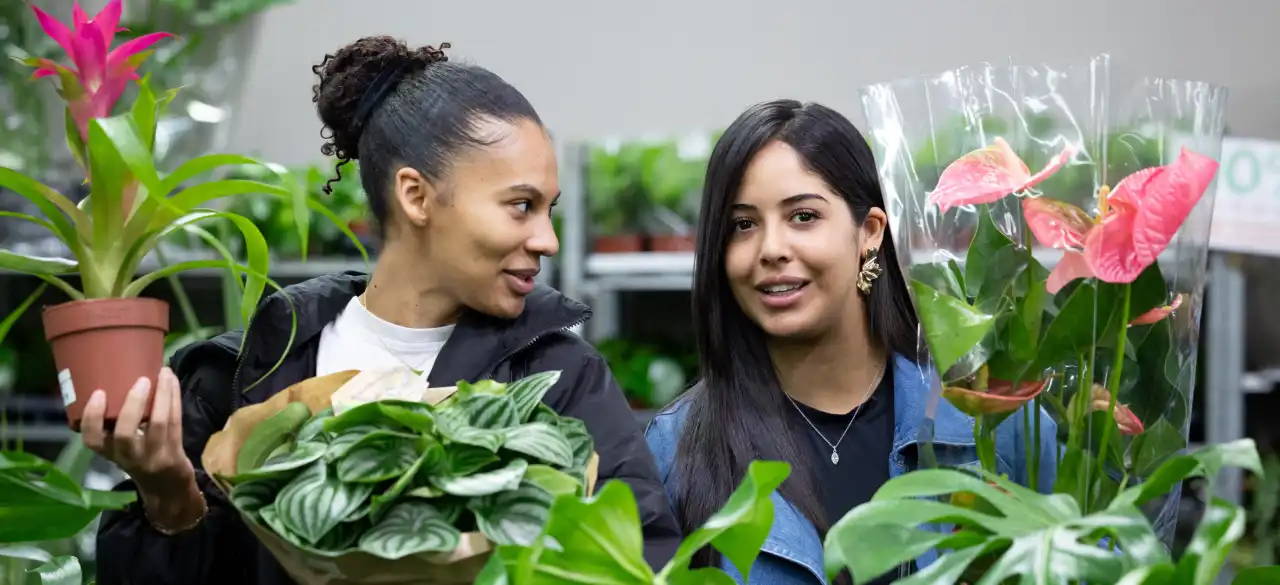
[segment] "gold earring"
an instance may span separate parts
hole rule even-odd
[[[865,259],[858,277],[857,287],[864,294],[869,294],[872,287],[872,282],[880,276],[882,272],[882,268],[877,262],[878,250],[873,247],[867,249],[864,256]]]

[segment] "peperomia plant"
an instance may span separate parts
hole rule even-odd
[[[360,551],[389,561],[420,553],[454,551],[464,533],[477,531],[496,544],[528,544],[540,532],[556,494],[583,494],[594,446],[581,420],[560,416],[540,401],[559,378],[559,371],[537,373],[508,384],[485,381],[458,384],[456,393],[437,405],[388,399],[360,404],[335,416],[331,408],[312,415],[304,404],[295,402],[256,426],[238,452],[236,474],[222,479],[234,486],[229,497],[239,510],[301,550],[325,557]]]
[[[772,495],[790,473],[789,464],[773,461],[756,461],[751,463],[743,480],[724,506],[702,526],[684,539],[671,561],[655,574],[644,559],[641,527],[634,495],[625,483],[611,480],[594,496],[585,499],[568,493],[557,497],[540,536],[527,545],[500,546],[478,579],[477,585],[545,585],[559,584],[676,585],[687,584],[732,585],[736,581],[720,568],[689,568],[690,561],[697,552],[708,546],[715,547],[738,571],[745,582],[772,526],[774,510]]]

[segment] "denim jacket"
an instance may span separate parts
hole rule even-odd
[[[824,573],[823,544],[816,528],[793,506],[775,492],[771,495],[775,510],[774,522],[761,551],[750,572],[750,583],[764,585],[822,585],[827,583]],[[929,389],[936,376],[905,357],[896,353],[893,358],[894,392],[894,444],[887,460],[891,477],[896,477],[916,467],[916,462],[907,460],[903,451],[915,444],[928,407]],[[932,443],[939,465],[976,467],[980,465],[973,432],[973,418],[962,413],[944,399],[937,402]],[[673,501],[677,480],[674,469],[676,450],[687,411],[687,400],[682,398],[657,415],[646,428],[646,438],[655,458],[669,498]],[[1023,413],[1019,410],[1001,424],[996,431],[998,472],[1023,485],[1028,485],[1030,469],[1025,455]],[[1045,412],[1041,411],[1041,465],[1038,484],[1041,491],[1050,493],[1056,472],[1055,423]],[[937,550],[930,550],[916,559],[917,569],[922,569],[937,559]],[[721,566],[739,583],[744,583],[741,574],[726,559]],[[949,529],[941,526],[931,527],[940,530]]]

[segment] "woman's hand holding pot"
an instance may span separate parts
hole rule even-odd
[[[148,518],[156,529],[165,533],[179,532],[195,527],[207,512],[203,497],[196,483],[193,465],[184,453],[182,431],[182,407],[177,378],[169,368],[163,368],[159,374],[154,403],[144,429],[140,427],[151,390],[150,380],[144,377],[138,380],[129,392],[113,430],[105,430],[106,396],[101,390],[94,392],[83,412],[81,431],[85,445],[101,456],[115,463],[134,480]]]

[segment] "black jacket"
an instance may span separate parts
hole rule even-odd
[[[272,585],[293,583],[281,567],[258,542],[223,495],[201,468],[200,458],[208,438],[223,427],[231,413],[241,406],[260,402],[295,383],[314,376],[320,332],[365,288],[367,277],[356,272],[317,278],[286,288],[297,316],[296,337],[281,366],[246,393],[243,389],[268,373],[286,348],[292,324],[290,304],[279,292],[266,298],[247,330],[242,360],[237,358],[242,334],[234,331],[183,349],[173,358],[173,367],[182,384],[184,449],[197,468],[197,478],[210,512],[196,529],[174,536],[161,535],[149,526],[139,502],[122,511],[104,513],[97,541],[97,582],[103,585]],[[567,330],[589,319],[589,308],[540,285],[527,298],[525,311],[515,321],[499,320],[469,311],[458,323],[429,376],[430,386],[452,386],[458,381],[491,378],[504,382],[544,370],[562,370],[561,378],[543,400],[560,414],[582,419],[593,437],[600,460],[597,486],[613,478],[626,481],[635,493],[644,529],[645,555],[650,564],[661,567],[674,553],[681,537],[639,424],[601,356],[588,344]],[[126,481],[116,489],[133,490],[132,484]]]

